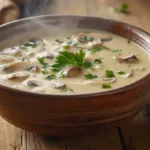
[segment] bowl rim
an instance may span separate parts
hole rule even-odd
[[[53,94],[46,94],[33,92],[27,91],[22,90],[13,88],[11,87],[0,84],[0,89],[4,89],[13,92],[17,92],[15,93],[21,94],[33,96],[51,97],[53,98],[73,98],[74,96],[77,98],[82,98],[87,97],[91,98],[92,97],[96,97],[110,95],[128,91],[139,86],[144,82],[150,78],[150,73],[148,73],[148,74],[136,81],[132,83],[125,86],[124,86],[114,89],[106,91],[92,93],[74,94],[59,94],[61,95]],[[12,25],[21,22],[36,19],[44,18],[59,17],[65,17],[88,18],[99,19],[104,21],[108,21],[113,23],[117,23],[123,26],[129,27],[130,29],[134,29],[138,30],[143,34],[148,35],[146,36],[150,37],[150,34],[142,29],[133,25],[116,20],[111,19],[107,18],[100,17],[88,15],[74,15],[56,14],[50,14],[46,15],[34,16],[17,20],[7,23],[4,24],[0,26],[0,28],[2,28],[6,26]],[[70,100],[72,99],[68,99]]]

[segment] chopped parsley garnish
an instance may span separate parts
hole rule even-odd
[[[84,75],[85,79],[90,80],[98,78],[98,76],[97,75],[93,75],[89,73]]]
[[[94,47],[96,48],[90,48],[89,51],[93,53],[98,52],[101,50],[99,47]]]
[[[70,45],[74,42],[73,41],[70,41],[66,42],[68,45]]]
[[[69,66],[76,66],[88,68],[92,66],[91,65],[89,62],[85,62],[84,57],[85,59],[85,52],[81,50],[79,52],[74,54],[68,51],[64,51],[59,53],[61,54],[57,57],[56,58],[55,64],[51,65],[51,70],[57,72]]]
[[[62,40],[57,39],[54,41],[60,44],[64,43],[63,42]]]
[[[86,40],[87,42],[91,42],[95,39],[93,37],[87,36],[86,35]]]
[[[132,41],[128,39],[127,42],[128,43],[130,44],[131,42]]]
[[[62,46],[65,50],[67,50],[71,47],[69,45],[66,45]]]
[[[49,80],[57,80],[61,78],[65,77],[64,73],[65,72],[61,71],[56,74],[51,74],[49,75],[44,79]]]
[[[118,71],[118,74],[122,75],[126,74],[126,71]]]
[[[102,48],[96,47],[88,49],[89,51],[93,53],[98,52],[103,49],[111,50],[107,47],[105,46],[100,47]]]
[[[105,73],[108,78],[110,78],[115,77],[115,76],[113,72],[114,71],[109,70],[106,70]]]
[[[89,62],[85,61],[83,66],[85,67],[83,68],[91,68],[92,66],[92,62]]]
[[[49,75],[44,79],[49,80],[58,80],[59,78],[57,75],[53,74]]]
[[[120,8],[115,8],[114,10],[117,12],[125,13],[129,13],[129,9],[128,11],[129,7],[130,6],[126,3],[122,3],[120,6]]]
[[[118,49],[114,49],[114,50],[111,51],[115,53],[120,53],[122,51]]]
[[[24,44],[25,47],[29,47],[36,48],[37,46],[37,44],[32,42],[28,42]]]
[[[98,58],[94,60],[93,63],[96,64],[101,64],[102,62],[102,58]]]
[[[37,59],[40,63],[42,65],[46,65],[48,64],[44,62],[45,60],[45,58],[43,57],[38,57]]]
[[[102,87],[105,88],[111,88],[111,85],[109,84],[103,84]]]
[[[28,49],[24,46],[23,46],[18,47],[22,50],[26,50]]]
[[[48,68],[44,68],[44,66],[41,70],[43,74],[49,74],[50,70]]]

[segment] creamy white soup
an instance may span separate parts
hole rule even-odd
[[[43,37],[34,37],[12,47],[1,49],[0,54],[0,83],[7,86],[21,90],[39,93],[50,94],[77,94],[92,93],[106,91],[111,90],[125,86],[130,84],[138,80],[146,75],[150,72],[150,68],[149,66],[150,62],[148,54],[142,50],[142,48],[132,41],[107,32],[87,30],[85,33],[81,29],[76,31],[78,32],[71,31],[67,33],[63,33],[58,36],[51,36],[51,35]]]

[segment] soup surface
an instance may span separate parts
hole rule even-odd
[[[125,86],[134,82],[146,75],[150,72],[150,67],[148,67],[150,63],[149,57],[147,53],[142,50],[142,48],[135,43],[129,40],[107,32],[91,30],[81,30],[71,31],[59,35],[35,37],[26,41],[22,41],[14,46],[12,47],[1,49],[0,56],[0,83],[7,86],[18,89],[33,92],[48,94],[75,94],[92,93],[106,91],[111,90]]]

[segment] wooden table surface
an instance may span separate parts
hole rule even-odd
[[[135,119],[128,123],[117,128],[103,129],[100,134],[96,135],[67,138],[57,138],[37,135],[17,128],[0,118],[0,150],[150,150],[150,126],[149,128],[150,120],[150,103],[145,108]],[[112,9],[114,7],[119,7],[123,0],[54,0],[50,2],[45,12],[47,14],[51,13],[54,14],[58,13],[63,14],[71,14],[92,15],[110,18],[130,23],[137,26],[142,28],[150,33],[150,0],[125,0],[129,5],[130,9],[129,9],[131,13],[127,15],[119,13],[113,12]]]

